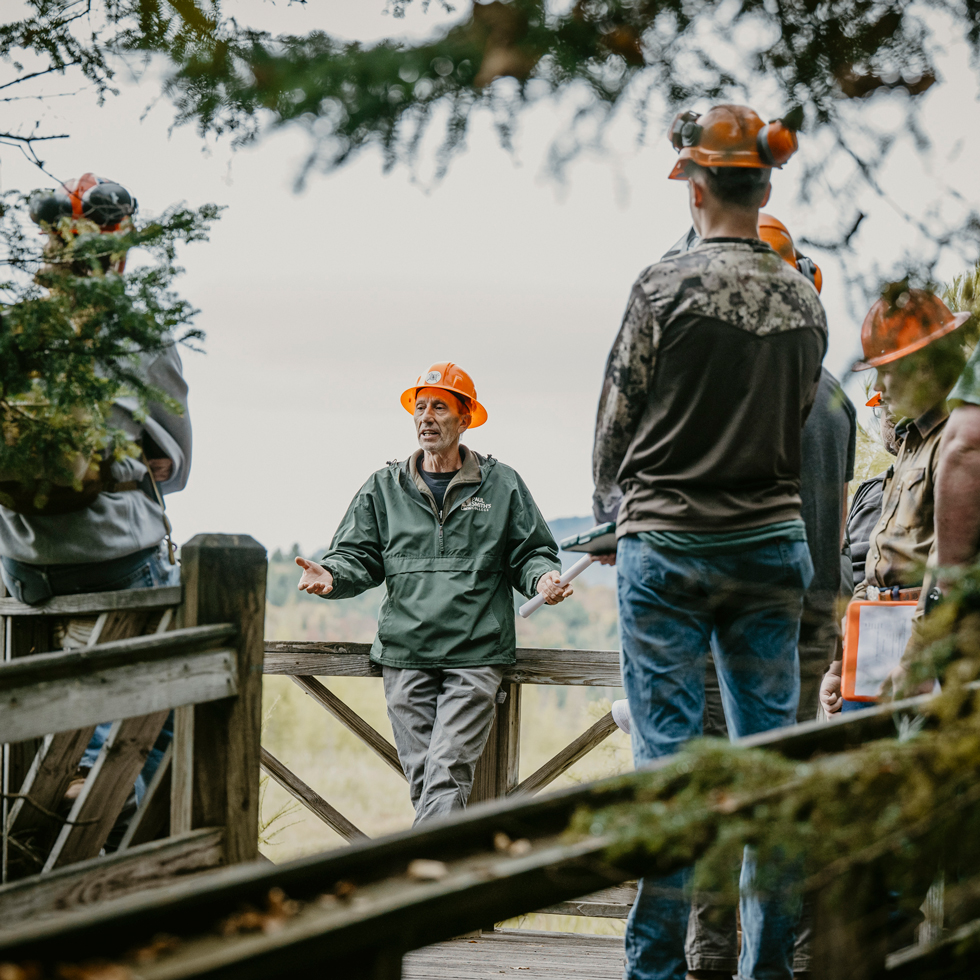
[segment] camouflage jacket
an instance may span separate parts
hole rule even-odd
[[[815,396],[827,340],[826,316],[814,286],[760,240],[708,239],[694,249],[647,268],[635,283],[618,336],[608,358],[598,412],[593,459],[595,517],[600,521],[618,519],[618,535],[650,530],[708,533],[746,529],[800,517],[800,433]]]

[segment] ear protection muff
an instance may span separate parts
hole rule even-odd
[[[797,131],[802,127],[804,116],[802,106],[797,106],[781,119],[773,120],[762,127],[756,138],[756,148],[762,161],[771,167],[782,167],[798,149]]]
[[[820,268],[810,258],[797,253],[797,259],[796,264],[797,270],[807,278],[814,286],[820,294],[822,287],[822,274]]]
[[[697,122],[701,114],[688,110],[677,115],[673,121],[669,133],[669,138],[675,149],[679,150],[685,147],[691,147],[699,144],[703,129]]]
[[[38,224],[44,222],[53,226],[63,217],[71,217],[73,213],[71,199],[62,189],[51,191],[40,191],[32,195],[29,201],[29,213],[31,220]]]
[[[87,174],[82,178],[68,182],[60,188],[35,193],[30,199],[29,208],[30,217],[37,224],[44,222],[53,226],[63,217],[83,217],[100,226],[103,231],[114,230],[123,220],[136,212],[138,204],[135,198],[119,183]],[[79,188],[90,182],[84,192]]]
[[[113,181],[106,180],[92,186],[82,194],[82,212],[84,217],[103,227],[114,226],[134,213],[137,207],[136,199],[121,185]]]
[[[756,147],[761,160],[770,167],[782,167],[798,149],[798,143],[795,131],[789,128],[780,120],[776,120],[765,125],[758,133],[756,139]]]

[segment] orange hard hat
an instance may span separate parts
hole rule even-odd
[[[419,376],[416,383],[401,394],[401,403],[408,413],[414,414],[416,397],[420,389],[432,387],[449,391],[460,397],[471,415],[470,429],[482,425],[488,418],[487,410],[478,402],[475,386],[469,374],[451,362],[439,362],[434,364],[423,374]]]
[[[768,214],[760,213],[758,225],[760,239],[768,244],[782,259],[795,268],[797,259],[797,253],[790,233],[784,224],[776,218]]]
[[[782,119],[765,123],[750,107],[735,105],[721,105],[714,107],[702,116],[691,111],[680,113],[675,117],[668,132],[668,139],[679,152],[678,160],[669,175],[669,179],[686,179],[685,167],[688,160],[706,167],[781,168],[798,148],[796,133],[802,123],[802,110],[795,110]]]
[[[822,288],[822,274],[820,268],[810,259],[797,251],[790,233],[784,224],[772,215],[759,213],[759,238],[765,242],[785,261],[810,280],[820,294]]]
[[[860,371],[890,363],[924,348],[933,341],[950,333],[965,323],[971,314],[967,312],[953,314],[938,296],[925,290],[910,288],[901,292],[895,300],[880,299],[872,306],[863,323],[861,333],[864,360],[857,362],[851,370]]]

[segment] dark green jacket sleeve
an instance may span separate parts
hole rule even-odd
[[[381,584],[385,577],[381,528],[383,521],[379,520],[378,505],[381,496],[374,485],[375,481],[373,476],[362,488],[351,503],[333,538],[330,548],[319,562],[334,576],[334,589],[324,598],[333,599],[350,598]]]
[[[550,571],[561,571],[557,544],[546,522],[537,507],[523,481],[515,474],[517,485],[512,494],[507,546],[506,573],[512,587],[529,598],[536,594],[536,584],[541,575]]]

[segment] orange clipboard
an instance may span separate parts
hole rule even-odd
[[[842,695],[845,701],[877,702],[881,685],[892,669],[899,664],[912,631],[912,621],[917,601],[857,600],[847,606],[843,647],[842,680]]]

